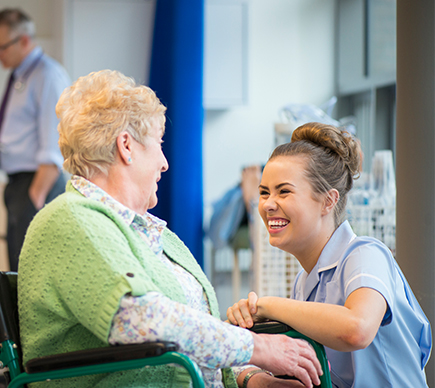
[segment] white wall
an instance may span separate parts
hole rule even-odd
[[[239,181],[241,169],[246,165],[265,162],[274,146],[273,124],[279,119],[278,112],[280,108],[288,103],[309,103],[320,105],[334,95],[334,0],[249,0],[249,105],[218,111],[206,111],[203,146],[204,164],[204,198],[206,219],[210,214],[210,205]]]
[[[335,0],[249,0],[249,45],[248,50],[249,62],[248,105],[220,111],[206,111],[203,140],[204,182],[204,223],[207,228],[212,211],[212,203],[240,181],[242,167],[251,164],[264,164],[274,147],[274,123],[279,121],[279,109],[289,103],[307,103],[319,105],[330,99],[334,94],[334,58]],[[238,299],[232,289],[231,272],[233,261],[231,256],[224,255],[218,258],[219,276],[214,278],[214,285],[220,305],[222,318],[225,318],[226,308]],[[211,277],[211,257],[210,242],[206,239],[204,260],[206,274]],[[243,271],[240,287],[240,296],[245,298],[250,289],[249,279]],[[240,262],[240,268],[245,269],[249,268],[249,263]]]

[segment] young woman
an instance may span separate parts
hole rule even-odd
[[[229,308],[227,314],[231,323],[250,328],[254,322],[269,319],[284,322],[306,335],[325,345],[331,368],[332,381],[335,387],[427,387],[424,368],[429,357],[432,345],[430,325],[389,249],[375,238],[356,236],[345,218],[346,198],[358,173],[360,164],[360,150],[358,142],[349,135],[334,127],[317,123],[308,123],[295,130],[290,143],[277,147],[265,167],[260,184],[259,212],[268,230],[271,244],[294,255],[303,267],[296,280],[291,299],[275,297],[259,297],[254,293]]]

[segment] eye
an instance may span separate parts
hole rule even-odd
[[[281,189],[280,192],[281,195],[286,194],[288,194],[292,192],[288,189]]]
[[[270,195],[269,194],[269,192],[267,190],[261,189],[259,191],[260,196]]]

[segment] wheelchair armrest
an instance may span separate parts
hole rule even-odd
[[[314,348],[319,358],[319,351],[324,354],[324,348],[321,344],[307,336],[302,334],[286,324],[280,322],[274,321],[267,321],[265,322],[255,323],[250,330],[258,334],[264,333],[265,334],[283,334],[293,338],[303,339],[310,343]]]
[[[293,338],[296,338],[305,340],[311,344],[315,351],[322,368],[324,374],[320,377],[321,383],[321,387],[331,388],[332,386],[330,374],[329,365],[324,347],[323,345],[312,339],[300,333],[289,326],[283,323],[275,321],[267,321],[265,322],[255,323],[250,330],[258,334],[283,334]],[[292,377],[286,376],[275,376],[275,377],[287,379]]]
[[[291,327],[283,323],[275,321],[265,321],[267,322],[262,322],[256,323],[249,329],[252,331],[258,334],[263,334],[261,333],[270,334],[284,334],[294,329],[291,328]]]
[[[120,345],[101,348],[97,348],[77,351],[35,358],[28,361],[25,366],[25,371],[29,374],[42,372],[46,372],[77,367],[138,359],[159,356],[169,351],[178,351],[178,344],[171,342],[161,341],[159,342],[150,342],[139,344]]]

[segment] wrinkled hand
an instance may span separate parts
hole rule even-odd
[[[253,334],[254,342],[254,353],[249,363],[270,371],[275,375],[287,375],[296,377],[299,380],[307,387],[312,387],[313,385],[320,385],[319,375],[323,374],[321,367],[314,350],[308,342],[300,339],[294,339],[285,335],[271,334]]]
[[[255,292],[250,292],[248,295],[248,299],[242,299],[227,309],[227,316],[230,323],[234,325],[237,325],[243,328],[251,328],[254,322],[259,322],[265,319],[264,317],[260,317],[257,313],[257,305],[258,297]]]

